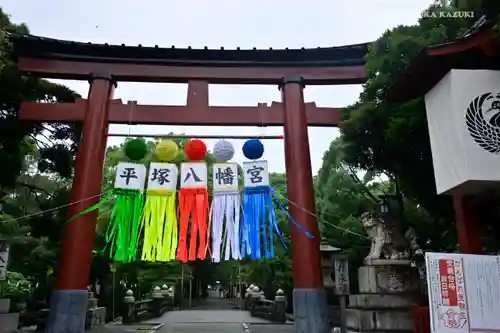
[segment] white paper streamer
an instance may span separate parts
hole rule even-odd
[[[241,205],[240,195],[238,191],[223,191],[219,192],[214,192],[210,212],[210,222],[212,233],[212,261],[216,263],[220,262],[222,249],[224,249],[224,259],[227,260],[231,259],[240,260],[241,256],[239,248],[240,244],[239,235],[240,209]]]
[[[226,231],[227,237],[226,237],[225,260],[233,259],[237,260],[241,259],[241,256],[239,248],[240,246],[239,233],[240,211],[241,203],[240,192],[233,193],[226,194],[226,208],[225,212],[226,220]]]

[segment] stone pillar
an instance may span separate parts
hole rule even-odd
[[[413,329],[411,309],[412,297],[416,291],[416,287],[412,282],[410,263],[408,260],[389,260],[382,259],[366,261],[366,265],[359,268],[358,274],[360,295],[349,295],[349,307],[346,312],[347,316],[346,321],[348,332],[368,333],[377,332],[412,333]]]
[[[10,307],[10,299],[0,298],[0,333],[14,333],[18,332],[19,320],[19,313],[9,313]]]
[[[303,93],[304,87],[303,78],[299,77],[284,78],[280,87],[284,106],[284,125],[285,159],[287,174],[287,191],[289,202],[288,206],[290,214],[296,223],[306,229],[313,235],[313,239],[309,238],[292,223],[290,225],[292,240],[292,267],[294,283],[294,316],[297,333],[329,333],[326,299],[326,293],[323,286],[320,258],[319,243],[319,235],[317,223],[315,216],[315,209],[306,113]]]
[[[162,315],[162,310],[164,299],[163,293],[160,287],[158,286],[157,286],[153,288],[152,296],[151,296],[153,301],[151,306],[151,310],[153,317],[158,317]]]
[[[256,285],[253,289],[253,292],[251,293],[250,302],[250,309],[249,309],[252,316],[254,316],[255,310],[257,304],[262,298],[261,292],[259,287],[257,286]]]
[[[97,211],[78,217],[66,224],[62,241],[60,262],[56,285],[51,297],[50,306],[49,323],[47,329],[47,333],[84,333],[88,294],[87,289],[95,230]],[[94,205],[100,200],[99,195],[101,190],[102,172],[107,139],[109,108],[114,89],[114,83],[110,75],[100,74],[91,74],[90,79],[90,86],[79,149],[76,159],[75,175],[72,189],[71,202],[75,204],[68,206],[68,218]]]
[[[168,297],[169,295],[169,289],[168,285],[164,284],[161,288],[161,292],[164,298]]]
[[[253,289],[253,284],[246,289],[245,297],[243,301],[243,310],[248,311],[250,310],[251,300]]]
[[[123,315],[122,322],[124,324],[129,324],[134,322],[135,320],[135,299],[133,291],[129,289],[126,293],[125,298],[124,296],[123,302],[125,306],[126,311]]]
[[[276,293],[275,300],[274,308],[273,319],[278,322],[286,322],[286,297],[283,290],[279,289]]]

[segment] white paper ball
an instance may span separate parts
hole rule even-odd
[[[216,143],[213,151],[216,161],[219,162],[226,162],[232,159],[234,155],[234,148],[231,142],[230,142],[226,140],[221,140],[217,142]]]

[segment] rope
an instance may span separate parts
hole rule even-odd
[[[318,220],[334,228],[352,235],[365,239],[370,240],[370,238],[366,236],[336,225],[321,218],[317,215],[311,212],[292,201],[285,197],[276,193],[275,194],[279,199],[284,200],[305,212],[309,214]],[[82,202],[87,201],[100,196],[108,194],[111,190],[109,191],[103,192],[96,195],[90,197],[53,208],[36,213],[28,214],[20,217],[4,220],[4,222],[12,222],[30,218],[31,217],[39,216],[44,214],[68,207]],[[329,215],[335,215],[328,212],[325,213]],[[176,191],[179,192],[179,190]]]

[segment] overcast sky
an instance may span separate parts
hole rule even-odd
[[[210,48],[253,48],[272,48],[328,47],[374,41],[386,30],[401,24],[414,24],[432,0],[247,0],[92,0],[80,1],[72,0],[0,0],[0,5],[11,17],[14,22],[26,22],[32,34],[61,39],[101,43],[153,46],[151,45],[202,48],[206,45]],[[141,104],[160,104],[181,105],[185,104],[187,85],[169,84],[119,83],[115,96],[125,101],[134,100]],[[276,86],[248,86],[210,85],[210,104],[223,106],[238,105],[256,105],[260,102],[280,101],[280,94]],[[140,126],[112,125],[110,133],[184,133],[195,136],[199,134],[228,135],[273,135],[282,134],[282,128],[229,127],[224,130],[216,127]],[[361,89],[360,85],[347,86],[307,87],[305,91],[306,101],[314,101],[320,106],[340,107],[350,105],[357,99]],[[309,128],[309,135],[313,173],[317,172],[321,165],[323,155],[332,140],[340,134],[337,128]],[[271,172],[285,172],[283,141],[266,140],[264,158],[268,160]],[[63,81],[71,88],[86,97],[88,90],[87,82]],[[236,151],[234,160],[241,163],[244,159],[241,150],[244,140],[232,140]],[[118,144],[122,139],[113,138],[107,144]],[[208,148],[212,148],[216,140],[206,140]]]

